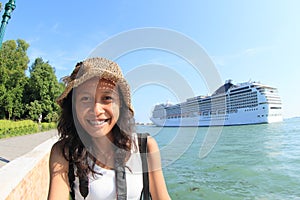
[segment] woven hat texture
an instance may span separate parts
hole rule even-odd
[[[99,79],[106,79],[111,81],[115,84],[119,86],[125,102],[130,110],[131,110],[133,114],[133,107],[132,109],[131,101],[130,88],[122,73],[121,69],[118,64],[105,58],[96,57],[94,58],[89,58],[83,61],[76,64],[75,68],[70,76],[64,77],[63,80],[66,85],[64,92],[58,97],[57,102],[61,107],[64,100],[72,89],[77,87],[86,81],[90,79],[95,77],[99,77]]]

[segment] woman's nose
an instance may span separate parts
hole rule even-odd
[[[94,105],[94,112],[97,116],[101,114],[105,113],[105,111],[103,107],[104,107],[104,105],[100,103],[96,102]]]

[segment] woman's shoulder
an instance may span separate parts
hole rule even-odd
[[[48,199],[68,199],[69,193],[69,184],[67,180],[68,180],[68,173],[69,167],[68,162],[63,154],[63,150],[64,146],[62,142],[58,140],[52,147],[50,155],[49,167],[50,175],[50,187],[48,197]]]
[[[146,133],[133,133],[133,137],[135,142],[138,143],[138,138],[143,138],[147,137],[147,146],[148,152],[154,152],[159,150],[159,149],[158,145],[156,141],[150,134]]]
[[[159,151],[159,149],[158,145],[156,141],[152,136],[148,135],[147,138],[147,144],[148,152],[150,153]]]
[[[54,143],[51,149],[51,154],[56,154],[54,155],[59,154],[57,155],[62,154],[62,156],[64,151],[63,150],[65,147],[64,143],[62,141],[58,141]]]
[[[56,141],[58,142],[54,143],[51,149],[50,156],[50,164],[58,164],[62,166],[68,166],[68,161],[65,156],[68,156],[68,151],[65,147],[64,143],[61,141]],[[67,153],[67,155],[63,155],[66,153]]]

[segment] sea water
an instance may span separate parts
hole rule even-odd
[[[194,199],[229,200],[244,199],[271,200],[300,199],[300,118],[291,118],[279,123],[254,125],[219,127],[215,130],[210,127],[187,127],[181,128],[146,126],[137,126],[137,132],[149,132],[157,141],[162,153],[162,160],[163,170],[167,186],[172,199]],[[206,154],[201,154],[201,150],[206,143]]]

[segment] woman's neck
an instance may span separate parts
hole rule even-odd
[[[92,155],[96,158],[97,162],[96,163],[102,167],[110,169],[114,167],[114,145],[112,141],[109,136],[103,136],[105,137],[97,138],[93,138],[93,140]]]

